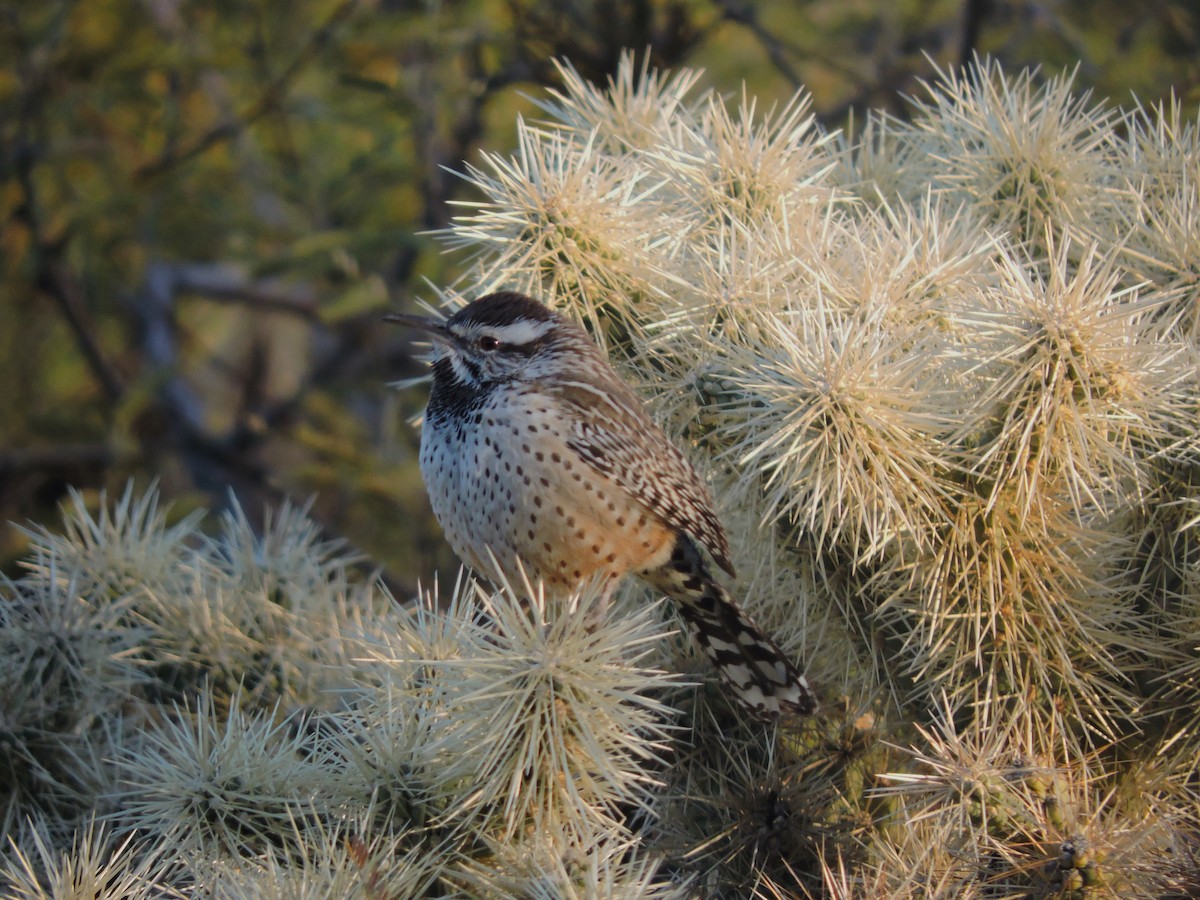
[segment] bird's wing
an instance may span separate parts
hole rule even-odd
[[[623,382],[614,380],[600,385],[587,382],[560,381],[553,387],[559,400],[574,411],[573,424],[567,437],[567,445],[587,465],[611,479],[669,526],[685,533],[702,545],[720,567],[730,574],[734,574],[726,535],[714,511],[711,494],[704,482],[683,454],[641,408],[641,402]]]

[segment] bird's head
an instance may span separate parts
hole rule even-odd
[[[568,348],[589,353],[595,347],[579,327],[538,301],[519,293],[497,292],[479,298],[444,320],[404,314],[387,315],[384,320],[408,326],[425,334],[435,346],[432,360],[435,388],[477,391],[495,384],[525,377],[532,378],[552,373]]]

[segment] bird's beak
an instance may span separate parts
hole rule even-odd
[[[448,329],[443,321],[429,317],[406,314],[394,313],[383,316],[383,321],[401,325],[425,333],[437,344],[449,344],[454,342],[454,337]]]

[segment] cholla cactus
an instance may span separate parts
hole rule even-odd
[[[819,674],[836,711],[813,733],[777,738],[756,757],[734,740],[711,753],[698,721],[691,722],[705,751],[681,757],[659,818],[663,844],[709,887],[752,882],[763,895],[873,884],[881,895],[980,895],[1002,880],[1010,892],[1142,896],[1186,880],[1166,852],[1196,807],[1186,790],[1196,753],[1194,715],[1163,712],[1185,695],[1195,708],[1195,466],[1197,406],[1194,255],[1181,250],[1196,232],[1195,130],[1177,107],[1128,115],[1072,93],[1071,77],[1010,76],[988,60],[930,86],[911,123],[870,116],[859,138],[830,138],[808,119],[803,95],[777,113],[760,117],[747,96],[727,107],[683,78],[641,73],[627,62],[607,97],[565,70],[565,90],[543,106],[551,120],[523,130],[522,154],[469,172],[489,198],[449,230],[450,240],[477,253],[479,291],[505,285],[531,291],[588,322],[724,488],[717,501],[757,519],[757,528],[735,530],[735,554],[773,560],[791,575],[749,602]],[[924,793],[946,750],[937,723],[953,723],[959,765],[1020,769],[1036,762],[1092,805],[1091,822],[1105,821],[1108,864],[1066,847],[1071,837],[1033,800],[983,803],[972,820],[945,794]],[[612,246],[616,220],[636,253],[561,255],[553,271],[587,269],[587,279],[565,280],[529,264],[514,250],[542,224],[530,211],[567,205],[577,247]],[[774,822],[806,820],[766,841],[734,839],[742,825],[710,812],[704,797],[776,797]],[[580,190],[587,172],[648,188],[601,215]],[[925,824],[921,847],[886,837],[913,816]],[[949,865],[971,831],[980,842],[979,864]],[[1156,870],[1161,880],[1121,875],[1136,843],[1134,871]],[[813,756],[841,754],[836,775]],[[1001,827],[1020,810],[1024,831]],[[684,822],[709,822],[707,840]]]
[[[600,628],[592,612],[598,591],[525,605],[507,585],[490,592],[464,577],[445,598],[435,590],[406,609],[370,585],[349,585],[348,558],[320,540],[303,512],[287,508],[256,535],[238,510],[224,517],[212,536],[201,536],[195,516],[172,526],[152,491],[139,500],[129,490],[114,509],[93,517],[76,497],[62,537],[39,531],[29,576],[8,586],[0,623],[7,648],[3,722],[12,724],[4,770],[12,788],[5,815],[13,835],[28,816],[41,823],[11,847],[0,872],[5,888],[27,897],[69,882],[77,889],[112,876],[87,896],[120,897],[135,889],[170,895],[197,887],[212,896],[414,896],[456,890],[497,896],[591,894],[610,890],[670,896],[674,882],[657,874],[662,855],[637,843],[636,824],[651,818],[674,736],[672,700],[689,687],[655,666],[672,634],[655,604],[618,603]],[[106,829],[69,837],[93,810],[107,815]]]
[[[606,91],[565,70],[537,125],[521,122],[516,156],[487,155],[464,175],[484,193],[445,234],[474,255],[469,294],[505,287],[529,291],[584,321],[709,475],[729,531],[744,604],[806,668],[825,699],[820,718],[767,730],[731,710],[667,612],[632,584],[600,619],[593,590],[545,600],[534,586],[484,588],[467,579],[404,604],[353,578],[339,548],[322,542],[300,509],[284,509],[258,535],[238,512],[205,535],[192,517],[172,524],[150,494],[94,515],[76,501],[61,535],[37,530],[28,576],[2,586],[0,673],[1,778],[13,786],[5,825],[38,820],[10,849],[0,877],[27,895],[67,871],[95,871],[104,852],[120,878],[220,896],[588,896],[1157,897],[1196,890],[1200,681],[1200,418],[1197,130],[1177,104],[1125,113],[1074,95],[1070,79],[1008,74],[986,60],[930,85],[911,122],[870,115],[856,137],[823,132],[802,95],[771,113],[697,89],[697,73],[655,73],[628,58]],[[94,810],[104,814],[115,838],[71,837]]]
[[[1036,72],[1028,70],[1007,77],[997,63],[979,59],[965,73],[943,72],[927,98],[917,100],[913,124],[902,133],[913,146],[905,194],[930,190],[946,198],[953,207],[964,202],[976,216],[1024,243],[1045,250],[1045,239],[1086,226],[1088,222],[1108,216],[1120,200],[1115,154],[1119,116],[1115,110],[1091,103],[1089,94],[1075,95],[1070,76],[1058,76],[1039,83]]]
[[[52,830],[45,820],[40,819],[7,833],[12,856],[0,867],[0,883],[6,886],[5,896],[18,900],[105,898],[135,900],[182,898],[187,895],[170,887],[172,871],[168,845],[149,846],[141,844],[131,834],[115,841],[107,828],[90,818],[67,848],[58,848]]]

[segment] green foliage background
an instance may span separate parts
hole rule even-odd
[[[231,492],[252,515],[289,497],[317,496],[313,514],[330,534],[351,540],[406,587],[453,563],[432,527],[413,462],[419,391],[396,396],[381,384],[418,373],[403,336],[379,326],[378,315],[454,282],[463,260],[443,253],[423,231],[448,224],[453,199],[470,196],[470,188],[453,175],[481,149],[504,153],[513,145],[515,117],[558,76],[551,59],[567,57],[583,76],[603,84],[624,48],[646,49],[654,65],[707,67],[707,82],[732,93],[744,81],[763,104],[787,98],[802,82],[831,126],[870,106],[905,113],[903,98],[936,62],[954,64],[978,48],[1011,65],[1080,66],[1079,82],[1120,100],[1131,89],[1149,103],[1173,91],[1195,97],[1198,20],[1187,2],[1157,4],[1154,16],[1117,3],[808,2],[757,4],[720,0],[593,2],[316,0],[203,3],[181,0],[5,0],[0,5],[0,462],[0,521],[50,521],[68,486],[92,490],[156,478],[163,493],[182,504],[225,507]],[[0,531],[0,563],[8,572],[27,545],[19,530]]]

